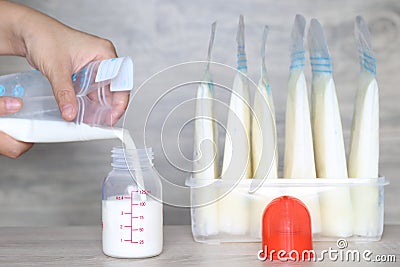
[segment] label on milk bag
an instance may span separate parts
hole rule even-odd
[[[106,60],[103,60],[100,64],[96,75],[95,82],[99,82],[107,80],[111,80],[110,87],[110,91],[122,91],[131,90],[133,86],[133,63],[131,57],[122,57],[120,58],[114,58]]]

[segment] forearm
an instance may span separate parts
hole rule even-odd
[[[0,1],[0,55],[14,55],[25,56],[25,48],[24,41],[22,35],[22,30],[23,26],[20,22],[24,20],[24,17],[28,16],[33,11],[26,7],[15,4],[10,2],[4,1]]]

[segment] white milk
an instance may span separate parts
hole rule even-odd
[[[133,166],[135,170],[136,178],[136,182],[132,177],[133,183],[137,183],[140,189],[145,190],[144,184],[144,180],[142,171],[139,158],[138,153],[136,150],[136,146],[128,130],[124,129],[115,129],[114,132],[115,137],[119,138],[123,143],[125,147],[128,151],[132,151],[133,155],[130,156],[137,160],[133,160]],[[147,198],[145,194],[140,194],[141,201],[142,200],[146,200],[146,197]]]
[[[369,72],[363,71],[360,75],[359,85],[353,118],[348,166],[349,177],[354,178],[378,178],[379,154],[379,89],[375,78],[373,74]],[[379,211],[379,190],[377,186],[359,186],[351,189],[354,213],[354,234],[364,236],[376,236],[380,234],[380,224],[381,226]]]
[[[250,203],[250,236],[260,239],[262,238],[262,222],[264,211],[267,206],[274,198],[279,196],[274,196],[271,192],[270,188],[264,188],[260,187],[255,193],[246,195],[249,199]]]
[[[198,89],[196,100],[195,121],[194,144],[194,160],[193,167],[194,169],[193,178],[212,179],[218,177],[218,147],[216,138],[216,128],[217,126],[213,119],[215,119],[213,112],[213,95],[210,88],[206,83],[202,83]]]
[[[313,143],[307,88],[305,77],[302,69],[298,68],[291,70],[288,86],[288,94],[286,108],[285,144],[284,163],[284,178],[307,178],[316,179],[316,174],[314,156]],[[301,195],[293,195],[303,201],[310,213],[313,233],[317,233],[321,231],[321,223],[319,202],[317,193],[313,196],[302,197]]]
[[[222,171],[222,178],[225,179],[236,180],[239,178],[251,178],[251,166],[250,143],[250,96],[248,81],[246,79],[243,74],[238,72],[235,76],[233,86],[230,102],[227,121]]]
[[[347,170],[344,145],[340,115],[334,82],[331,74],[319,74],[313,75],[312,84],[312,126],[317,177],[326,178],[336,178],[347,179]],[[352,235],[352,226],[353,214],[350,192],[349,188],[343,187],[320,193],[321,222],[322,228],[322,234],[328,236],[337,236],[346,237]]]
[[[103,139],[111,139],[116,138],[116,131],[122,131],[120,129],[93,127],[86,124],[77,124],[73,122],[40,120],[35,120],[15,118],[0,118],[0,131],[4,132],[16,139],[24,142],[41,143],[71,142],[76,141],[98,140]]]
[[[161,253],[163,241],[162,216],[162,203],[151,199],[147,199],[145,206],[136,205],[132,206],[132,214],[124,214],[131,211],[131,200],[103,200],[102,205],[103,235],[103,249],[104,253],[112,257],[131,258],[142,258],[155,256]],[[133,204],[141,204],[137,201],[133,201]]]
[[[246,235],[249,233],[250,213],[250,206],[249,199],[247,191],[241,190],[235,188],[219,201],[219,231],[222,233],[227,233],[233,235]]]
[[[288,93],[286,107],[285,143],[284,165],[283,176],[285,178],[316,178],[316,174],[314,157],[313,142],[311,126],[309,105],[307,91],[307,87],[304,72],[300,69],[292,70],[289,78],[288,89]]]
[[[218,208],[219,206],[216,200],[218,197],[218,189],[212,186],[208,186],[209,183],[208,180],[201,180],[196,182],[196,188],[192,188],[197,192],[191,194],[191,202],[193,215],[195,219],[195,224],[194,226],[199,235],[203,236],[207,236],[216,235],[219,233],[218,212]]]

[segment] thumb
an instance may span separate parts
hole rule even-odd
[[[22,99],[15,97],[0,97],[0,115],[2,116],[12,114],[17,112],[18,111],[22,108]]]
[[[76,97],[71,78],[72,72],[69,68],[61,67],[55,69],[51,74],[47,75],[53,90],[53,92],[61,112],[62,116],[65,120],[70,121],[74,119],[77,115],[78,107]]]

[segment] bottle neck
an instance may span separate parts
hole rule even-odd
[[[137,171],[135,170],[142,169],[151,168],[153,165],[154,154],[153,153],[152,148],[136,149],[126,149],[122,147],[114,147],[111,152],[112,161],[111,165],[113,169],[124,170]]]

